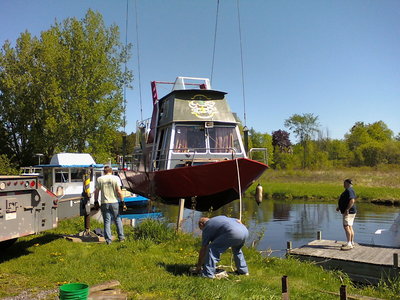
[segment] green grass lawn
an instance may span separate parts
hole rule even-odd
[[[352,178],[354,183],[354,188],[356,192],[358,201],[367,201],[372,202],[378,200],[385,201],[390,204],[400,205],[400,171],[396,169],[384,171],[368,168],[352,168],[340,170],[316,171],[304,170],[293,171],[279,170],[267,170],[258,181],[263,185],[264,194],[266,198],[317,200],[336,201],[343,190],[343,180],[347,178]],[[255,184],[248,191],[254,194]]]
[[[129,293],[129,299],[281,299],[281,277],[286,274],[288,277],[291,299],[337,299],[339,297],[326,292],[338,293],[341,284],[347,284],[349,294],[357,294],[388,299],[399,299],[400,283],[395,281],[391,287],[382,286],[374,288],[370,287],[358,288],[353,286],[345,275],[339,272],[327,272],[317,265],[299,262],[293,259],[286,259],[263,257],[254,249],[245,247],[244,251],[250,270],[250,276],[239,276],[231,274],[227,279],[213,280],[189,275],[188,268],[196,263],[200,240],[188,234],[177,234],[158,221],[143,222],[134,230],[130,227],[125,226],[127,241],[123,243],[115,242],[110,245],[93,243],[74,243],[64,239],[61,235],[78,233],[82,228],[82,217],[61,222],[58,228],[40,235],[21,238],[16,244],[4,251],[0,260],[0,297],[14,296],[26,291],[33,295],[44,290],[53,290],[64,283],[79,282],[92,285],[111,280],[120,280],[122,291]],[[231,253],[229,251],[223,255],[221,262],[227,271],[231,271],[232,261]],[[46,299],[53,299],[57,293],[53,293]],[[92,224],[93,229],[101,224]]]

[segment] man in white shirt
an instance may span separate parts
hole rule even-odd
[[[125,238],[124,236],[123,227],[119,212],[119,203],[118,198],[123,204],[123,195],[120,186],[120,181],[119,177],[112,174],[112,168],[107,165],[104,169],[104,175],[98,178],[96,184],[96,188],[94,193],[95,201],[95,208],[99,207],[98,197],[101,190],[101,210],[103,218],[104,224],[104,229],[105,239],[108,245],[112,242],[111,226],[111,219],[113,219],[117,227],[117,230],[119,241],[123,242]]]

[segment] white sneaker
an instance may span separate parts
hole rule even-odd
[[[350,244],[351,245],[347,244],[346,245],[341,247],[341,250],[349,250],[353,249],[353,246]]]

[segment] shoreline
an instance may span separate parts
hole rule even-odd
[[[251,195],[255,195],[255,187],[259,182],[263,187],[263,195],[265,199],[295,200],[314,201],[336,201],[343,191],[342,181],[346,178],[352,178],[355,182],[354,187],[357,197],[357,201],[364,202],[368,202],[379,205],[394,206],[400,206],[400,173],[395,170],[385,171],[362,168],[364,169],[322,170],[298,170],[294,171],[282,170],[268,170],[247,190]]]

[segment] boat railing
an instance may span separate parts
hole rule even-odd
[[[172,168],[198,165],[206,163],[216,162],[220,161],[233,159],[245,156],[241,153],[237,153],[237,149],[233,147],[227,148],[189,148],[185,149],[179,148],[172,148],[165,152],[160,150],[157,156],[158,158],[153,161],[152,167],[156,170],[162,169],[161,165],[162,166],[168,165]],[[172,152],[172,155],[169,154]]]
[[[249,151],[249,158],[257,161],[265,163],[263,164],[268,164],[268,152],[267,148],[251,148]],[[261,155],[259,155],[261,152],[262,156],[262,158],[260,158]]]
[[[29,166],[31,167],[21,167],[20,170],[20,175],[40,175],[42,172],[42,168],[40,167],[35,167]]]
[[[137,171],[146,169],[144,164],[150,165],[150,169],[155,170],[161,170],[167,168],[172,168],[196,165],[227,160],[244,157],[244,153],[240,152],[239,153],[235,147],[231,147],[227,148],[189,148],[185,149],[179,148],[173,148],[166,150],[158,150],[155,156],[156,158],[151,163],[143,161],[143,153],[141,150],[137,150],[132,156],[131,161],[126,163],[126,167],[128,170]],[[151,151],[145,156],[149,158],[153,157]]]

